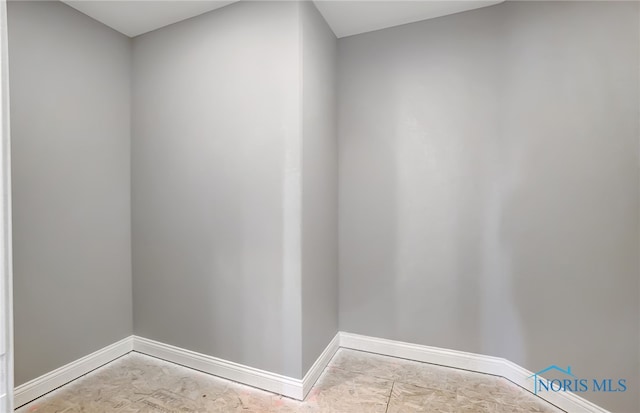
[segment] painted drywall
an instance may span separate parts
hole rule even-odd
[[[299,9],[295,2],[240,2],[138,37],[133,40],[133,124],[132,135],[133,293],[135,334],[140,336],[291,377],[301,377],[301,197],[301,118]]]
[[[302,88],[303,100],[302,183],[302,359],[303,374],[309,369],[338,331],[338,162],[337,158],[336,87],[337,42],[335,36],[312,2],[301,2],[300,6],[302,38]]]
[[[582,378],[627,378],[628,392],[618,394],[586,393],[581,395],[615,412],[640,411],[638,396],[639,301],[638,80],[638,4],[627,2],[508,2],[496,6],[339,40],[340,284],[340,330],[374,336],[504,357],[536,372],[550,364],[568,365]]]
[[[9,105],[8,94],[9,86],[8,69],[7,14],[6,1],[0,4],[0,134],[2,152],[0,163],[0,190],[4,196],[0,207],[0,230],[2,234],[0,242],[2,266],[0,268],[0,316],[0,410],[9,411],[14,410],[13,391],[13,357],[9,356],[13,354],[13,304],[11,236],[11,211],[10,160]]]
[[[12,153],[15,352],[15,384],[19,385],[132,334],[130,232],[130,39],[58,2],[10,2],[8,8],[11,131]]]

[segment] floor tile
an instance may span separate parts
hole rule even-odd
[[[409,384],[401,383],[394,383],[387,413],[431,412],[449,412],[460,411],[457,399],[457,394],[451,391],[420,387]]]
[[[348,371],[331,366],[326,369],[323,375],[307,397],[306,402],[312,406],[315,410],[323,412],[327,411],[346,412],[385,412],[391,392],[393,381],[356,372]]]
[[[398,413],[402,412],[483,413],[556,413],[561,411],[505,379],[498,377],[340,348],[305,400],[301,402],[229,381],[135,352],[124,356],[18,409],[16,413],[102,413],[112,412],[135,413],[255,412],[350,413]]]

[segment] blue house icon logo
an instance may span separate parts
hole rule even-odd
[[[538,391],[542,389],[549,390],[550,388],[554,391],[552,383],[555,381],[562,382],[557,380],[550,382],[544,380],[539,377],[543,374],[550,371],[557,371],[571,378],[576,379],[577,377],[573,374],[571,370],[571,366],[567,366],[566,370],[561,368],[556,365],[551,365],[528,377],[528,379],[534,378],[534,394],[538,394]]]
[[[627,379],[621,379],[603,378],[595,379],[577,378],[573,373],[570,366],[564,369],[555,365],[551,365],[531,375],[527,379],[534,378],[534,394],[544,391],[559,392],[571,392],[578,393],[590,391],[597,392],[625,392],[627,389]],[[556,376],[561,375],[563,378],[545,379],[542,375],[548,372],[556,372]]]

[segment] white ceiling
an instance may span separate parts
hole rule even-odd
[[[315,0],[316,5],[338,38],[441,16],[488,6],[499,3],[505,0],[386,0]],[[130,37],[136,36],[185,19],[234,3],[239,0],[127,0],[61,0],[66,4],[118,31]]]
[[[160,0],[61,0],[66,4],[116,30],[128,36],[132,37],[208,12],[235,2],[236,1],[210,0],[176,0],[172,1]]]
[[[464,1],[459,0],[437,1],[425,0],[397,1],[372,1],[368,0],[352,1],[316,1],[316,5],[338,38],[343,37],[433,18],[497,4],[505,0],[483,1],[478,0]]]

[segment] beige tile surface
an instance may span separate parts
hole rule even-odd
[[[522,413],[529,412],[556,413],[560,410],[502,378],[351,350],[340,349],[306,399],[301,402],[232,382],[137,353],[130,353],[43,397],[18,409],[18,413],[40,412],[45,413],[167,412],[175,413],[210,412],[331,412],[339,413],[462,412]]]

